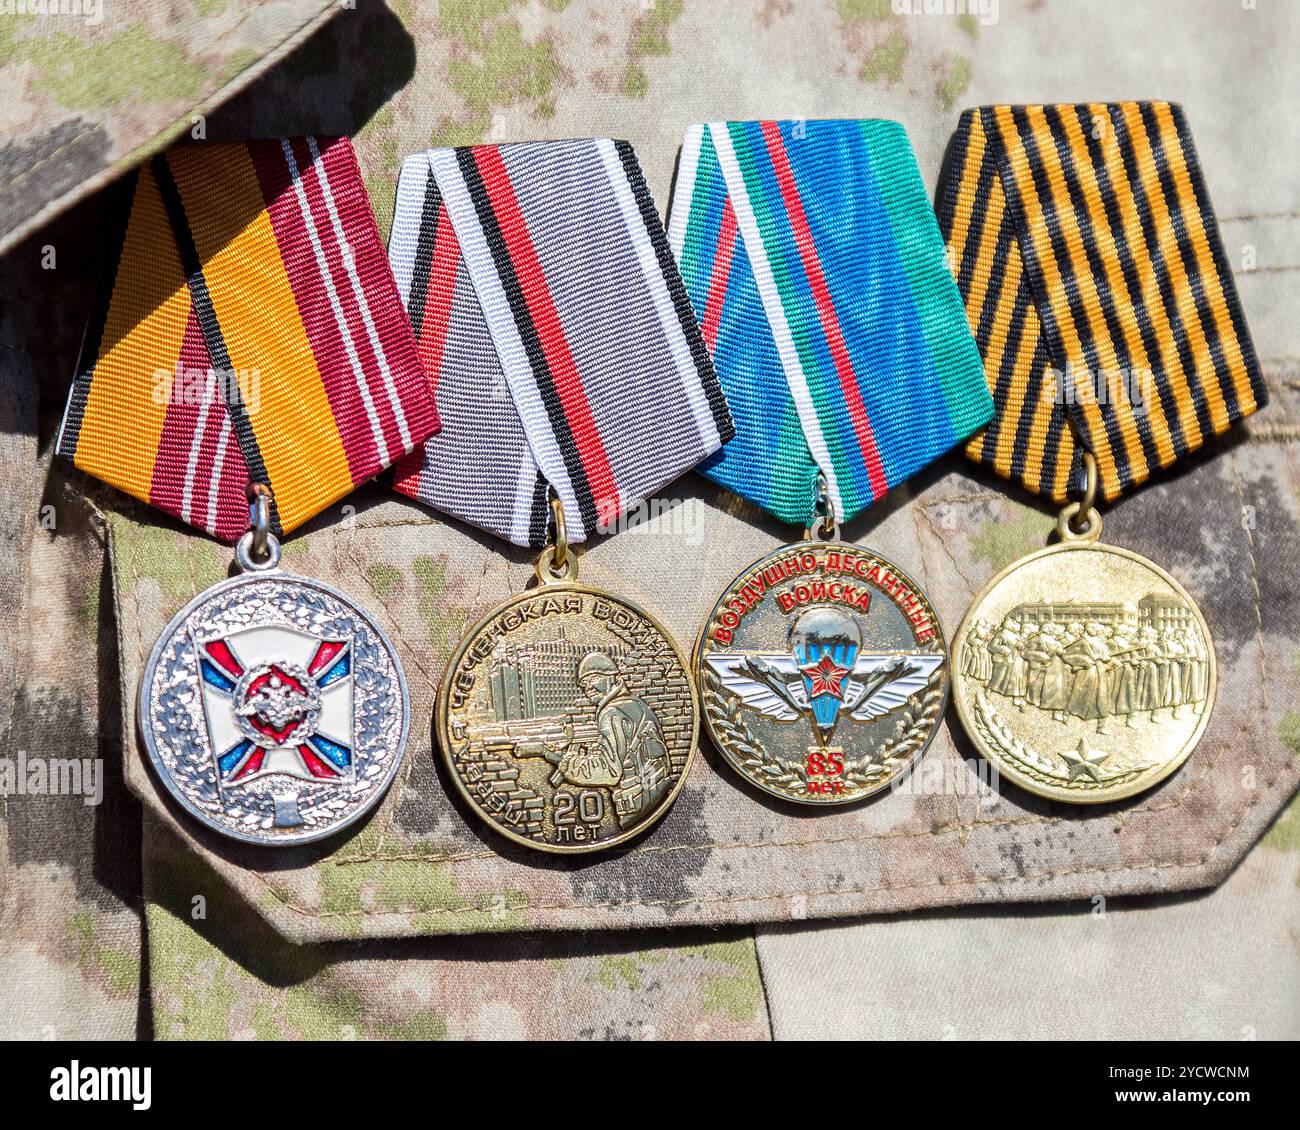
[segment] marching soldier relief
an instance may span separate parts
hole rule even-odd
[[[955,639],[954,696],[963,724],[978,748],[1009,779],[1031,791],[1057,800],[1090,803],[1121,799],[1151,787],[1175,771],[1195,747],[1208,722],[1215,691],[1215,657],[1208,630],[1192,599],[1172,577],[1137,554],[1096,543],[1101,521],[1094,513],[1090,531],[1022,559],[994,579],[974,601]]]

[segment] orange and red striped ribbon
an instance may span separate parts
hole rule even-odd
[[[184,146],[152,160],[131,181],[124,235],[91,318],[57,445],[79,468],[223,540],[234,541],[247,527],[246,487],[250,481],[266,482],[273,490],[272,527],[279,534],[291,531],[415,448],[439,429],[436,409],[348,139],[306,138]]]

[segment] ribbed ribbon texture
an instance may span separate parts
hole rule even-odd
[[[737,437],[699,470],[790,523],[809,524],[821,469],[836,518],[845,521],[988,422],[992,411],[980,358],[966,323],[935,217],[905,132],[897,123],[882,121],[766,121],[695,124],[685,135],[670,218],[669,237],[737,425]]]
[[[123,189],[125,226],[88,328],[57,446],[79,468],[228,542],[248,529],[247,484],[264,481],[273,489],[272,526],[280,534],[298,526],[413,449],[438,428],[437,414],[349,141],[309,138],[185,146],[150,161]]]
[[[719,448],[733,433],[731,418],[631,145],[604,138],[432,149],[407,158],[401,170],[389,255],[444,422],[441,434],[396,469],[396,489],[521,546],[545,545],[551,488],[563,502],[570,541],[610,528],[616,519]]]
[[[965,450],[971,458],[1040,495],[1061,502],[1082,486],[1082,449],[1095,454],[1103,496],[1113,500],[1262,406],[1267,396],[1185,119],[1179,107],[1162,101],[1042,106],[996,106],[965,111],[950,150],[939,198],[940,220],[996,405],[995,419]]]

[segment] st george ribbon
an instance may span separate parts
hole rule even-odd
[[[1156,102],[984,107],[963,112],[939,191],[940,219],[995,403],[995,418],[965,447],[969,457],[1062,508],[1057,524],[1059,542],[1009,565],[976,597],[955,639],[954,698],[974,744],[1014,783],[1052,799],[1083,804],[1119,800],[1155,786],[1184,764],[1208,726],[1217,682],[1213,641],[1193,598],[1173,576],[1136,553],[1100,543],[1101,519],[1094,503],[1119,499],[1210,442],[1265,403],[1266,393],[1185,117],[1178,105]]]
[[[481,617],[455,649],[439,692],[436,727],[454,786],[476,812],[506,838],[539,850],[576,853],[608,847],[642,833],[664,814],[682,787],[696,746],[699,710],[687,662],[664,628],[632,600],[577,582],[577,559],[569,544],[612,529],[620,517],[733,438],[732,420],[631,145],[605,138],[432,149],[403,162],[389,253],[444,425],[440,434],[396,468],[396,489],[511,542],[540,550],[536,587],[508,599]]]
[[[397,652],[380,628],[346,593],[280,569],[280,539],[407,454],[438,429],[437,411],[348,140],[304,138],[181,146],[144,164],[123,186],[123,231],[110,248],[109,271],[91,316],[56,446],[81,469],[235,547],[240,574],[196,595],[167,626],[148,659],[139,691],[141,738],[160,781],[180,807],[222,835],[259,846],[301,844],[327,837],[365,816],[379,802],[402,760],[409,722],[407,690]]]
[[[804,538],[750,565],[727,587],[701,631],[695,670],[709,734],[732,766],[752,784],[784,800],[832,805],[856,802],[898,781],[937,731],[947,693],[948,669],[943,633],[924,594],[899,568],[868,550],[838,540],[838,527],[989,421],[992,403],[932,208],[904,129],[888,121],[764,121],[703,123],[689,128],[682,147],[668,235],[737,425],[737,437],[700,467],[700,472],[805,531]]]

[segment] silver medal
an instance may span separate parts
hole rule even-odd
[[[395,648],[374,621],[340,592],[316,580],[285,573],[279,567],[279,545],[265,529],[266,506],[254,501],[254,526],[235,549],[242,574],[203,591],[174,617],[153,648],[140,687],[139,720],[145,746],[161,782],[188,812],[221,834],[255,844],[300,844],[322,839],[357,821],[381,799],[401,761],[408,732],[409,706],[406,684]]]

